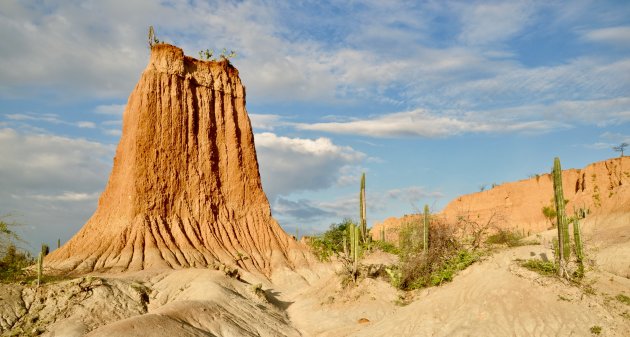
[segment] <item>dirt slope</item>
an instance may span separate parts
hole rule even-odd
[[[123,117],[123,130],[108,183],[100,198],[97,210],[80,231],[67,243],[46,258],[45,265],[56,269],[81,272],[100,270],[120,271],[153,268],[172,268],[206,266],[216,261],[237,265],[248,270],[270,274],[274,266],[289,266],[302,255],[294,240],[290,239],[271,216],[270,207],[261,185],[251,124],[245,108],[245,90],[234,67],[227,61],[201,61],[184,55],[182,49],[166,44],[158,44],[152,48],[150,61],[129,98]]]
[[[243,282],[227,277],[220,271],[196,268],[158,272],[149,270],[111,275],[98,275],[44,285],[38,289],[31,286],[0,285],[0,335],[5,336],[21,332],[25,336],[35,331],[45,337],[114,336],[363,336],[592,336],[590,329],[596,326],[603,328],[600,336],[626,336],[630,328],[630,306],[616,299],[620,294],[630,296],[630,259],[630,224],[627,217],[603,215],[592,217],[584,221],[584,239],[588,264],[586,278],[579,286],[551,277],[544,277],[520,266],[516,259],[549,258],[553,256],[549,244],[555,233],[554,229],[535,235],[531,238],[543,244],[502,250],[461,272],[451,283],[406,294],[401,293],[381,279],[364,279],[356,286],[343,287],[338,271],[341,266],[328,264],[312,266],[313,277],[307,279],[287,269],[275,274],[273,283],[259,274],[243,272]],[[367,256],[363,263],[394,263],[386,256]],[[255,292],[252,284],[261,283],[264,294]]]
[[[485,223],[494,215],[493,222],[499,227],[512,229],[527,233],[536,233],[546,230],[552,224],[543,216],[542,207],[552,205],[553,189],[550,173],[528,179],[502,184],[488,190],[461,196],[451,201],[438,216],[444,217],[448,222],[455,223],[460,216],[472,218],[480,223]],[[609,214],[630,212],[630,156],[621,158],[614,158],[591,164],[582,169],[573,169],[563,170],[563,188],[567,205],[567,214],[572,214],[574,209],[585,208],[593,214]],[[374,239],[380,239],[381,228],[386,228],[387,237],[393,240],[397,240],[396,230],[404,223],[414,219],[414,214],[400,218],[388,218],[382,223],[375,224],[371,232]]]

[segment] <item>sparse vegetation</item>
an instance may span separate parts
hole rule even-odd
[[[622,303],[627,304],[625,305],[630,305],[630,297],[627,296],[623,294],[619,294],[614,298],[617,300]]]
[[[399,250],[397,246],[389,242],[383,241],[374,241],[370,244],[370,248],[373,250],[379,250],[388,253],[392,254],[397,255],[399,254]]]
[[[202,50],[198,52],[199,58],[199,59],[207,61],[229,60],[230,59],[234,58],[237,56],[236,52],[232,50],[228,53],[227,49],[225,48],[224,47],[221,53],[218,58],[214,57],[214,50],[212,49],[208,49]]]
[[[522,240],[524,236],[516,231],[509,230],[500,228],[496,233],[489,236],[486,240],[486,244],[504,244],[510,247],[514,247],[518,246],[523,245]]]
[[[620,157],[622,157],[624,156],[624,152],[625,148],[629,146],[630,144],[624,142],[619,145],[611,148],[616,152],[620,152]]]
[[[557,215],[556,212],[555,207],[553,204],[553,198],[552,200],[552,204],[545,206],[542,207],[542,212],[545,217],[549,222],[550,226],[550,228],[555,228],[556,225],[554,221]]]
[[[28,252],[22,252],[17,249],[15,245],[11,244],[6,249],[0,261],[0,282],[5,283],[12,283],[21,281],[27,279],[29,275],[24,269],[35,262]]]
[[[457,272],[464,269],[479,259],[481,254],[473,250],[465,249],[456,236],[455,227],[430,218],[431,223],[427,249],[425,253],[422,235],[419,235],[419,226],[415,223],[408,224],[400,233],[400,263],[397,270],[390,271],[390,279],[392,274],[396,276],[394,285],[403,290],[409,290],[438,285],[451,281]]]
[[[602,328],[603,327],[595,325],[597,326],[593,326],[590,328],[590,332],[593,334],[597,335],[601,334],[602,330]]]
[[[329,230],[317,236],[312,237],[309,241],[309,245],[311,246],[313,252],[320,261],[330,261],[330,257],[343,253],[348,229],[352,223],[352,219],[344,219],[340,224],[330,224]]]
[[[161,41],[156,37],[155,32],[155,31],[152,25],[150,27],[149,25],[148,36],[148,43],[149,49],[152,49],[152,47],[158,44],[163,43],[163,41]]]
[[[557,270],[556,266],[553,261],[544,261],[540,259],[529,259],[521,263],[522,266],[528,269],[536,272],[542,275],[547,276],[553,276],[557,274]]]

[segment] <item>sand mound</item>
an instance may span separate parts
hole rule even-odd
[[[158,44],[152,48],[150,61],[130,96],[123,117],[123,131],[108,184],[100,198],[97,210],[86,224],[70,241],[47,257],[45,263],[48,267],[69,271],[83,272],[97,270],[121,271],[154,268],[170,268],[206,266],[217,260],[269,275],[274,266],[288,266],[296,259],[288,254],[301,254],[294,240],[290,239],[271,216],[270,207],[261,185],[251,124],[245,108],[245,90],[234,67],[227,61],[200,61],[184,55],[182,49],[166,44]]]

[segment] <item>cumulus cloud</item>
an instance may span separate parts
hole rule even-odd
[[[273,206],[274,213],[283,217],[287,217],[297,219],[301,221],[309,222],[313,220],[318,220],[327,217],[336,216],[335,212],[328,211],[319,207],[309,200],[305,199],[301,199],[294,201],[284,198],[278,196]]]
[[[249,116],[252,126],[253,130],[267,131],[271,131],[275,128],[283,124],[281,121],[281,116],[272,114],[254,114],[250,113]]]
[[[286,137],[267,132],[255,134],[255,141],[263,184],[266,192],[272,201],[279,195],[287,195],[295,192],[309,190],[320,190],[331,186],[336,183],[345,166],[358,163],[365,158],[364,154],[349,147],[336,145],[328,138],[311,139]]]
[[[308,228],[315,232],[320,232],[326,229],[330,224],[340,222],[343,218],[356,219],[358,212],[358,197],[354,196],[337,197],[332,200],[319,200],[302,198],[295,200],[288,198],[278,197],[272,205],[273,214],[284,228],[294,229],[295,227]],[[377,203],[372,203],[368,194],[368,214],[373,211],[375,206],[381,210],[384,205]]]
[[[31,242],[50,242],[58,238],[67,239],[79,229],[95,209],[97,197],[103,189],[111,167],[114,150],[113,146],[90,141],[44,134],[31,134],[19,132],[10,128],[2,128],[0,132],[0,155],[3,159],[0,163],[0,207],[3,212],[15,215],[14,220],[25,225],[22,229]]]

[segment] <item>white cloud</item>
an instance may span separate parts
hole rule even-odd
[[[584,38],[591,41],[613,44],[614,45],[627,48],[630,46],[630,26],[618,26],[616,27],[611,27],[591,30],[584,33]]]
[[[67,190],[91,193],[101,187],[111,167],[111,162],[115,147],[81,139],[75,139],[51,135],[39,134],[24,134],[8,128],[0,129],[0,155],[3,159],[0,163],[0,181],[2,181],[3,191],[18,195],[33,195],[53,193],[58,195]]]
[[[43,122],[52,124],[63,125],[67,125],[76,127],[81,128],[95,128],[96,124],[90,121],[86,121],[70,122],[62,120],[57,114],[46,113],[42,114],[28,113],[17,113],[15,114],[7,114],[6,118],[12,121],[21,122]]]
[[[295,124],[298,129],[321,131],[343,134],[353,134],[374,137],[406,137],[410,136],[429,137],[442,137],[466,133],[520,132],[537,132],[546,131],[559,126],[538,120],[530,121],[498,120],[492,121],[476,120],[470,117],[462,116],[442,116],[430,113],[425,110],[420,109],[411,111],[394,113],[363,120],[357,120],[345,122],[336,122],[305,124]]]
[[[341,175],[345,166],[358,163],[364,159],[366,155],[347,146],[340,146],[335,144],[328,138],[309,139],[299,138],[293,138],[278,136],[272,133],[256,133],[255,141],[263,184],[266,193],[273,201],[277,195],[287,195],[299,191],[324,189],[334,185]]]
[[[427,199],[436,199],[443,198],[444,194],[438,191],[427,191],[426,188],[419,186],[404,187],[406,188],[394,189],[388,190],[385,194],[387,197],[406,202],[417,207],[420,200]]]
[[[530,21],[536,9],[536,4],[531,2],[504,2],[486,3],[473,2],[462,6],[458,5],[453,6],[458,9],[462,20],[461,32],[459,38],[465,43],[475,45],[480,45],[503,41],[513,36],[523,30]]]
[[[95,200],[99,198],[100,193],[81,193],[75,192],[65,191],[61,194],[55,195],[45,195],[39,194],[25,197],[28,198],[37,200],[54,201],[76,201]]]
[[[118,137],[120,137],[122,134],[122,130],[120,129],[105,129],[104,128],[103,133],[109,136]]]
[[[2,128],[0,132],[0,183],[0,208],[3,212],[14,214],[16,222],[25,224],[22,229],[24,237],[35,243],[44,242],[51,244],[58,238],[67,239],[81,227],[96,208],[96,199],[104,187],[111,168],[114,151],[114,146],[83,140],[44,134],[32,134],[24,133],[8,128]]]
[[[250,113],[249,116],[252,126],[253,130],[270,131],[279,126],[283,124],[281,121],[281,116],[272,114],[254,114]]]
[[[76,123],[76,126],[80,128],[95,128],[96,126],[97,125],[93,122],[85,121],[81,121]]]
[[[588,148],[601,150],[606,149],[611,150],[613,147],[618,146],[623,143],[630,143],[630,134],[625,134],[610,132],[607,131],[603,133],[598,137],[602,140],[591,144],[584,145]]]
[[[109,115],[118,116],[122,117],[124,111],[126,107],[126,104],[111,104],[107,105],[99,105],[95,107],[94,111],[98,114],[102,114]]]

